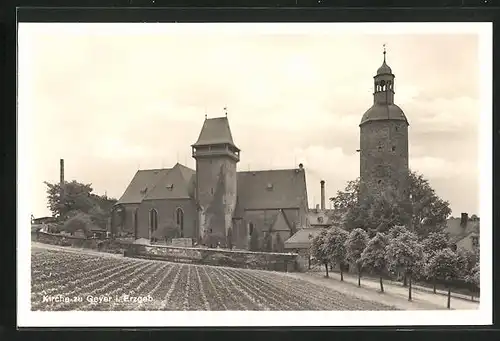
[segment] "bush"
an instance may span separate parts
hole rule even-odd
[[[234,266],[234,265],[238,264],[235,260],[228,256],[220,253],[215,253],[204,259],[207,264],[225,266]]]

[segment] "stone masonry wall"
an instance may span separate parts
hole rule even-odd
[[[197,239],[197,213],[195,204],[192,199],[170,199],[166,200],[144,200],[140,205],[138,209],[138,238],[149,238],[149,218],[150,210],[154,208],[158,213],[158,228],[160,228],[169,221],[176,223],[176,212],[177,208],[181,208],[184,214],[183,219],[183,237]]]
[[[234,251],[217,249],[201,248],[187,248],[158,245],[153,246],[132,244],[126,252],[126,256],[132,257],[189,263],[235,267],[290,272],[298,270],[296,262],[297,254],[291,253],[271,253],[240,251]]]
[[[401,195],[408,195],[408,174],[409,168],[408,159],[408,127],[405,121],[387,120],[367,122],[361,126],[360,139],[360,160],[361,196],[363,197],[369,193],[376,193],[389,186],[393,186],[401,191]]]
[[[197,159],[197,176],[198,200],[200,207],[199,217],[200,227],[200,235],[204,243],[215,245],[219,242],[223,245],[226,243],[226,236],[228,229],[232,227],[232,218],[236,203],[236,162],[228,157],[211,157]]]

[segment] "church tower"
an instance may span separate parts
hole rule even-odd
[[[387,188],[394,188],[404,201],[409,194],[408,188],[409,184],[408,178],[409,166],[408,128],[409,124],[406,117],[401,108],[394,104],[394,81],[395,77],[391,69],[386,62],[386,52],[384,45],[383,63],[374,77],[374,101],[372,107],[366,111],[361,120],[360,127],[360,200],[363,200],[369,196],[379,193]]]
[[[226,237],[232,225],[233,213],[236,205],[237,191],[237,172],[236,168],[240,155],[240,150],[233,141],[228,121],[227,116],[208,119],[206,117],[200,134],[196,143],[192,145],[192,155],[196,162],[196,183],[195,196],[198,208],[199,240],[206,245],[214,247],[219,243],[223,247],[226,243]]]

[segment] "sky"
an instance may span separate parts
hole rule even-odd
[[[177,161],[195,169],[190,146],[196,141],[206,114],[209,118],[223,116],[226,107],[234,141],[242,151],[238,170],[255,170],[294,168],[301,162],[305,165],[310,207],[320,203],[320,180],[326,180],[326,196],[331,197],[359,175],[359,125],[362,115],[373,103],[373,77],[382,63],[382,44],[387,45],[387,62],[395,75],[395,103],[403,109],[409,121],[410,168],[424,175],[441,198],[450,202],[453,216],[459,216],[461,212],[479,213],[479,173],[478,150],[480,104],[478,35],[471,33],[417,33],[364,31],[290,29],[284,24],[277,30],[254,27],[240,30],[235,26],[222,29],[195,29],[178,24],[34,24],[20,23],[18,34],[18,115],[28,119],[31,202],[34,216],[50,215],[47,205],[45,181],[54,183],[59,181],[59,159],[65,159],[65,179],[92,184],[95,192],[119,198],[138,169],[172,167]]]

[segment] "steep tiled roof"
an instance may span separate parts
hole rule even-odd
[[[272,170],[260,171],[238,172],[237,177],[237,186],[238,204],[244,209],[271,209],[298,208],[307,203],[305,171],[297,169],[286,169],[284,170]]]
[[[205,120],[198,139],[196,143],[192,146],[198,146],[218,144],[229,144],[235,146],[232,136],[227,117],[221,117],[217,118],[213,118]]]
[[[295,234],[285,241],[284,245],[286,250],[287,249],[295,248],[299,249],[304,248],[309,248],[312,242],[312,239],[321,233],[326,228],[315,227],[317,228],[306,228],[298,230]]]
[[[189,187],[194,171],[178,163],[170,170],[157,182],[152,190],[147,193],[143,200],[173,199],[190,199],[190,189]]]
[[[147,170],[139,170],[135,175],[122,196],[118,201],[117,204],[123,204],[140,203],[147,194],[152,190],[155,185],[161,178],[167,174],[170,169],[151,169]]]

